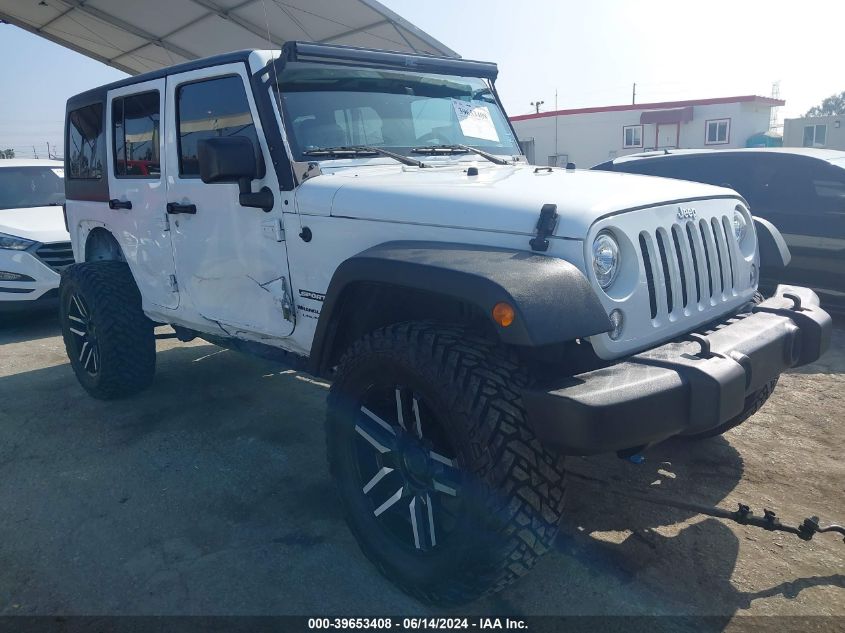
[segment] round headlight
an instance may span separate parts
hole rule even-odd
[[[743,214],[736,210],[733,215],[733,226],[735,238],[737,242],[741,242],[745,237],[747,229],[747,223]]]
[[[602,233],[598,235],[593,244],[593,269],[600,286],[604,289],[608,288],[613,282],[619,270],[619,249],[616,240],[608,233]]]

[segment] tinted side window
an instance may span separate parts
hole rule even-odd
[[[807,213],[813,211],[814,194],[811,181],[811,169],[813,161],[808,161],[801,157],[774,154],[754,157],[748,162],[752,178],[752,185],[749,197],[752,212],[759,213],[765,217],[770,213],[774,214]]]
[[[681,179],[696,179],[687,174],[690,172],[680,160],[669,160],[657,158],[659,159],[649,159],[637,160],[621,163],[615,170],[639,174]]]
[[[159,138],[160,140],[159,91],[152,91],[114,99],[112,103],[112,128],[114,147],[114,167],[116,176],[123,177],[158,178],[160,174]]]
[[[822,213],[845,215],[845,170],[825,163],[812,173],[812,183],[816,198],[815,208]]]
[[[621,170],[633,173],[645,174],[704,183],[731,188],[744,195],[748,182],[747,171],[738,157],[727,155],[714,156],[708,155],[701,156],[681,156],[673,158],[660,158],[649,160],[633,161],[621,164]]]
[[[745,162],[741,156],[725,154],[705,155],[693,157],[689,160],[688,168],[689,174],[688,179],[700,182],[733,189],[745,197],[748,195],[749,179]]]
[[[259,147],[257,135],[242,79],[238,76],[228,76],[183,85],[178,88],[177,96],[179,147],[179,172],[181,177],[199,177],[199,168],[197,154],[197,144],[200,140],[217,137],[243,136],[250,139],[257,152]]]
[[[67,176],[72,179],[100,179],[102,175],[102,151],[104,142],[103,125],[103,106],[100,102],[73,111],[69,114],[67,147],[69,172]]]

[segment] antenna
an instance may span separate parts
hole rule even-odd
[[[559,135],[558,130],[558,123],[559,117],[557,113],[558,111],[558,91],[556,88],[555,93],[555,156],[557,156],[559,152],[558,149],[558,144],[559,146],[558,139]]]

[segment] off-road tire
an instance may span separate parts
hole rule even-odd
[[[143,390],[151,384],[155,371],[155,340],[153,324],[142,312],[140,292],[126,263],[113,261],[74,264],[63,272],[60,287],[60,316],[64,342],[73,370],[83,388],[92,396],[99,399],[114,399],[127,396]],[[70,330],[80,327],[79,321],[72,321],[73,296],[82,297],[86,306],[86,312],[95,331],[98,350],[97,372],[93,374],[86,370],[81,359],[77,335]]]
[[[385,576],[409,594],[424,602],[442,605],[462,604],[501,589],[525,574],[552,545],[563,510],[565,487],[564,457],[545,449],[527,426],[520,391],[529,381],[524,371],[505,349],[460,327],[418,322],[392,325],[360,338],[342,357],[328,398],[327,444],[330,469],[338,489],[345,516],[365,555]],[[360,501],[365,497],[354,475],[349,444],[363,388],[381,376],[398,377],[409,376],[439,403],[436,409],[451,437],[460,470],[467,481],[468,513],[460,520],[461,527],[440,550],[432,549],[427,557],[403,553],[379,534],[370,510]]]
[[[774,390],[778,382],[778,378],[774,378],[763,387],[750,395],[746,398],[743,411],[740,414],[724,423],[707,431],[683,437],[688,440],[701,440],[719,436],[743,423],[756,413],[766,402]]]

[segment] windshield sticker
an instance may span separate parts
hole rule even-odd
[[[485,105],[477,105],[478,102],[468,102],[453,98],[452,103],[460,125],[462,133],[468,137],[477,138],[496,142],[500,141],[499,137],[492,119],[489,108]]]
[[[55,168],[50,170],[57,176],[61,178],[64,178],[64,169],[62,168]]]

